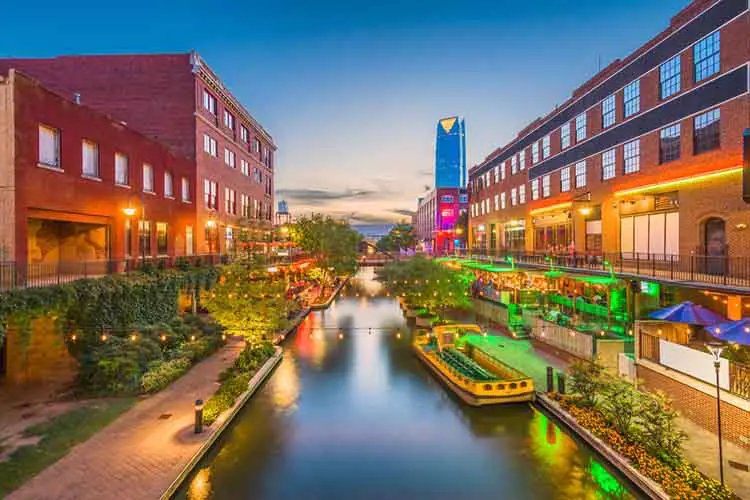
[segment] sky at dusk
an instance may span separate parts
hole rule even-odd
[[[688,4],[688,0],[632,0],[615,2],[597,0],[377,1],[187,1],[77,2],[12,2],[3,7],[4,24],[0,34],[0,56],[29,57],[79,53],[185,52],[195,48],[259,122],[272,134],[279,148],[276,160],[277,198],[287,200],[293,213],[325,212],[361,223],[399,220],[416,208],[416,200],[433,182],[435,128],[438,118],[460,114],[466,119],[468,166],[478,163],[532,120],[565,101],[572,91],[602,67],[635,49],[668,25],[670,17]]]

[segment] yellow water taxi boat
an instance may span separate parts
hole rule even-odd
[[[474,324],[451,324],[433,327],[432,332],[425,332],[417,336],[413,346],[418,356],[448,387],[466,403],[473,406],[530,401],[534,399],[534,384],[532,379],[482,350],[483,333],[479,326]]]

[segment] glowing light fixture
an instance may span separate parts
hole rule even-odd
[[[702,175],[695,176],[677,179],[670,181],[657,183],[635,188],[618,191],[613,194],[617,197],[628,196],[628,195],[642,193],[655,190],[664,190],[680,186],[701,182],[742,172],[742,167],[734,167],[727,169]]]

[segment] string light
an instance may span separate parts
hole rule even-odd
[[[167,337],[165,336],[167,335],[162,334],[160,337],[161,342],[165,342]]]
[[[190,341],[194,341],[196,340],[196,336],[195,335],[191,335],[190,339],[192,340]]]
[[[130,340],[134,342],[137,340],[137,336],[136,334],[132,334],[130,337]]]
[[[100,338],[103,342],[107,340],[107,336],[106,334],[102,334]]]

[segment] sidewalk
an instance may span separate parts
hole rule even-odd
[[[232,363],[245,344],[240,341],[232,341],[218,352],[192,368],[187,374],[163,391],[139,403],[106,428],[87,441],[75,447],[64,457],[46,469],[9,496],[10,500],[33,499],[151,499],[159,498],[212,433],[211,428],[198,435],[193,433],[194,413],[193,403],[197,399],[208,399],[218,387],[217,378],[220,372]]]

